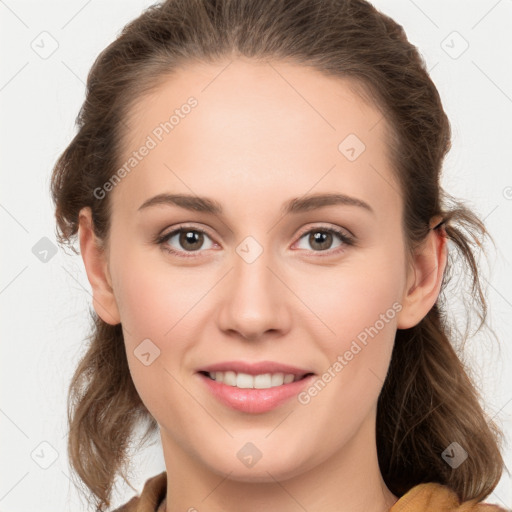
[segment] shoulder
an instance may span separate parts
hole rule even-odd
[[[166,494],[167,478],[166,471],[161,473],[150,478],[145,482],[144,487],[140,495],[132,497],[129,501],[120,507],[116,508],[113,512],[155,512]]]
[[[474,500],[466,501],[461,504],[456,494],[451,488],[438,483],[430,482],[416,485],[401,497],[393,506],[389,512],[427,512],[433,510],[447,512],[508,512],[504,508],[494,505],[482,503],[478,503]]]

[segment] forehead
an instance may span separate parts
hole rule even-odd
[[[396,201],[398,188],[388,155],[389,127],[383,114],[373,103],[362,97],[356,80],[326,76],[311,68],[287,63],[271,61],[260,62],[239,59],[215,64],[189,64],[164,77],[153,91],[136,101],[126,122],[127,130],[120,162],[129,172],[114,192],[114,202],[128,196],[133,206],[139,205],[151,195],[178,189],[183,192],[209,195],[210,190],[234,194],[246,205],[244,191],[256,197],[258,190],[270,199],[277,190],[288,196],[304,194],[317,186],[323,192],[335,188],[347,193],[370,196],[392,194]],[[125,166],[135,153],[139,153],[133,166]]]

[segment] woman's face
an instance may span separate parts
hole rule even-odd
[[[287,478],[350,454],[364,457],[373,451],[376,403],[386,375],[408,281],[402,225],[402,202],[389,160],[385,136],[388,127],[381,113],[353,92],[348,81],[325,77],[312,69],[280,63],[259,63],[237,60],[229,64],[185,67],[136,104],[128,123],[129,133],[121,159],[126,166],[120,183],[111,189],[112,215],[108,262],[117,311],[123,328],[130,371],[141,399],[159,424],[165,453],[235,479],[258,481]],[[161,240],[182,226],[185,230]],[[173,203],[170,195],[184,196]]]

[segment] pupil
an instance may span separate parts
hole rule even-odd
[[[314,242],[319,244],[321,249],[325,249],[330,247],[329,246],[331,241],[332,234],[331,233],[323,232],[315,232],[312,236],[312,240],[310,240],[310,242]],[[327,244],[326,242],[327,239]]]
[[[202,242],[202,233],[192,231],[188,231],[186,232],[182,232],[182,234],[180,238],[180,243],[183,247],[187,247],[187,244],[193,244],[199,242],[197,241]],[[190,249],[194,250],[196,250],[201,246],[200,242],[198,247],[193,247]]]

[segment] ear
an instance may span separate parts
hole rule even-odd
[[[397,316],[397,328],[404,329],[414,327],[424,318],[436,302],[440,291],[447,260],[447,237],[443,226],[431,230],[426,238],[416,250],[412,257],[408,272],[407,283],[402,300],[402,309]]]
[[[114,295],[108,266],[107,253],[93,231],[92,214],[90,207],[86,207],[79,211],[79,236],[81,253],[89,282],[92,288],[93,296],[93,306],[96,312],[102,320],[111,325],[115,325],[120,323],[120,317],[116,301]]]

